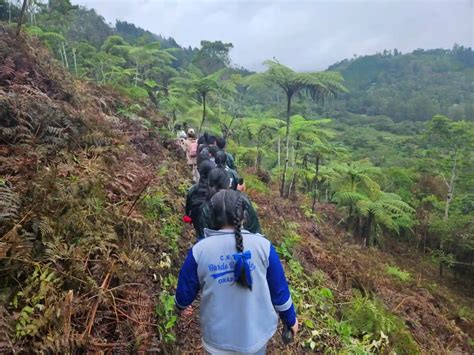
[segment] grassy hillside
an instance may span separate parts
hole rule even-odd
[[[63,70],[38,41],[25,41],[14,37],[2,29],[0,33],[0,142],[0,195],[0,268],[2,277],[0,310],[2,331],[0,335],[1,352],[64,352],[81,350],[98,351],[135,351],[162,347],[161,335],[165,337],[166,318],[157,317],[157,295],[165,291],[166,279],[171,267],[171,258],[176,259],[181,228],[179,217],[181,211],[176,199],[182,200],[186,179],[180,165],[176,163],[175,153],[165,148],[166,139],[157,133],[165,121],[152,110],[144,109],[136,114],[123,116],[132,102],[109,90],[79,81]]]

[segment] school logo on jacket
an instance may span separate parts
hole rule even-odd
[[[208,268],[211,273],[210,275],[213,279],[217,280],[218,284],[233,283],[235,280],[234,275],[236,263],[239,259],[243,258],[246,263],[248,263],[250,271],[252,271],[257,267],[251,261],[251,251],[247,251],[243,253],[238,253],[225,255],[221,255],[218,262],[208,265]]]

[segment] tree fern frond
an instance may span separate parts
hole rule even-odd
[[[369,198],[365,195],[357,192],[347,191],[340,191],[335,194],[335,201],[340,204],[345,205],[351,204],[361,200],[366,200]]]

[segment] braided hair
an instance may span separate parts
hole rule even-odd
[[[250,273],[250,266],[247,260],[250,256],[249,252],[244,252],[243,237],[241,231],[241,226],[244,214],[243,198],[240,192],[232,190],[223,190],[216,193],[210,200],[211,212],[213,219],[213,224],[217,230],[226,225],[230,225],[234,226],[235,242],[237,252],[234,256],[235,262],[234,278],[238,284],[251,290],[252,288],[252,279]]]

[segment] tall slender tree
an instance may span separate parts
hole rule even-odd
[[[291,109],[292,100],[295,94],[306,92],[313,99],[322,102],[328,98],[335,97],[337,93],[349,91],[342,85],[343,79],[341,75],[337,72],[317,72],[299,73],[284,65],[272,60],[269,60],[264,63],[269,69],[263,75],[264,79],[270,83],[275,84],[283,90],[286,96],[286,131],[285,135],[286,155],[280,189],[280,195],[285,197],[285,182],[289,159],[289,144]]]
[[[21,27],[23,22],[23,20],[26,10],[28,4],[28,0],[23,0],[23,4],[21,10],[17,25],[16,33],[17,37],[19,35],[21,31]]]
[[[178,85],[180,85],[199,96],[202,106],[202,118],[198,130],[200,133],[207,117],[207,102],[210,93],[215,92],[221,87],[220,82],[223,75],[226,70],[225,68],[218,71],[212,74],[205,76],[197,67],[190,65],[189,69],[182,77],[175,78],[174,82]]]

